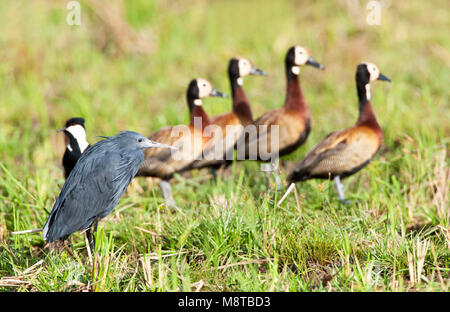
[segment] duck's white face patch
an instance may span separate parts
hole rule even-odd
[[[202,105],[202,100],[200,99],[195,99],[194,102],[195,105],[200,106]]]
[[[305,64],[308,60],[310,56],[310,52],[305,48],[300,46],[296,46],[295,49],[295,57],[294,61],[296,65],[301,66]]]
[[[238,64],[239,70],[239,74],[241,78],[250,74],[252,69],[252,66],[249,60],[244,58],[240,58]]]
[[[72,134],[72,135],[77,141],[80,148],[81,152],[85,152],[84,151],[88,146],[89,145],[86,139],[86,132],[84,128],[80,125],[73,125],[66,128],[66,131]],[[70,146],[69,150],[71,151],[72,148]],[[68,146],[70,145],[69,143]]]
[[[243,84],[243,79],[244,78],[241,77],[237,78],[237,81],[238,85],[242,86]]]
[[[200,78],[197,79],[197,84],[199,91],[199,98],[201,98],[208,97],[213,89],[212,85],[208,80]],[[201,106],[201,102],[200,100],[200,104]],[[197,103],[196,105],[198,105]]]
[[[372,81],[377,80],[380,74],[380,72],[378,68],[375,64],[367,62],[365,62],[365,64],[370,75],[370,81]]]

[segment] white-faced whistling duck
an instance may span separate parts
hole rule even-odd
[[[64,131],[65,137],[65,141],[66,147],[62,162],[64,168],[66,180],[70,173],[83,152],[90,146],[86,139],[86,133],[84,124],[85,120],[79,117],[75,117],[67,120],[64,127],[57,130],[57,132]]]
[[[253,65],[248,59],[241,57],[235,57],[230,59],[228,67],[228,74],[232,96],[232,111],[215,116],[210,118],[211,124],[217,126],[220,131],[212,136],[215,138],[210,140],[204,150],[202,159],[194,161],[190,168],[197,169],[209,167],[212,168],[212,174],[216,177],[215,170],[225,164],[231,164],[231,162],[227,162],[226,156],[226,152],[230,150],[232,156],[232,152],[238,139],[244,131],[245,127],[253,122],[252,112],[246,95],[243,88],[243,77],[250,75],[266,75],[266,73]]]
[[[357,172],[366,166],[373,158],[381,146],[383,141],[383,132],[377,121],[370,102],[370,82],[376,80],[390,81],[390,79],[381,74],[377,66],[371,63],[362,63],[357,66],[356,75],[356,80],[357,92],[359,100],[359,117],[355,126],[348,129],[333,132],[327,136],[324,140],[317,144],[312,149],[289,175],[286,180],[290,183],[316,178],[321,179],[334,179],[335,185],[339,196],[339,200],[343,203],[349,203],[345,199],[343,186],[340,179],[347,177]]]
[[[205,79],[198,78],[192,80],[189,85],[187,91],[187,101],[190,113],[190,124],[165,127],[152,134],[149,138],[151,140],[176,147],[178,150],[174,152],[169,149],[163,148],[155,148],[144,150],[145,158],[138,172],[137,176],[157,177],[162,179],[160,186],[167,204],[171,206],[175,206],[175,202],[171,193],[171,189],[169,181],[175,173],[179,173],[188,169],[190,165],[194,160],[199,158],[205,145],[211,137],[204,136],[203,133],[204,128],[210,125],[210,120],[203,108],[201,99],[210,96],[226,97],[226,95],[214,89],[211,83]]]
[[[246,138],[245,159],[268,161],[273,162],[268,166],[264,166],[263,171],[275,171],[277,180],[277,186],[281,188],[281,181],[277,173],[277,164],[278,158],[294,151],[305,142],[311,130],[310,113],[299,81],[300,67],[304,65],[309,65],[324,70],[324,66],[315,61],[310,52],[306,48],[299,46],[294,46],[288,49],[285,58],[285,69],[287,84],[284,106],[266,113],[252,123],[257,127],[250,129],[248,138]],[[278,132],[272,132],[274,126],[278,126]],[[272,139],[272,135],[277,136]]]

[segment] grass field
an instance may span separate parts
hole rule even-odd
[[[217,1],[125,1],[121,10],[115,11],[117,0],[102,8],[95,0],[81,1],[81,26],[68,26],[66,1],[0,1],[0,291],[379,291],[450,291],[450,213],[449,209],[450,73],[449,1],[381,1],[381,25],[371,26],[366,23],[366,1]],[[283,59],[287,49],[294,44],[305,45],[327,70],[320,71],[308,66],[301,71],[302,86],[312,114],[312,131],[305,145],[283,159],[282,176],[329,132],[354,125],[358,112],[354,77],[356,65],[362,61],[374,62],[393,82],[372,84],[372,105],[385,136],[384,146],[370,165],[344,182],[351,205],[340,205],[332,182],[310,180],[297,185],[298,205],[293,194],[277,207],[281,193],[266,190],[264,175],[256,162],[237,163],[215,183],[205,171],[194,171],[171,182],[178,209],[166,208],[156,181],[139,179],[138,186],[130,187],[114,212],[99,224],[95,256],[91,261],[86,252],[84,236],[78,232],[69,238],[70,249],[59,254],[46,249],[41,234],[11,235],[13,231],[42,228],[64,182],[61,160],[64,149],[63,135],[55,132],[69,117],[84,116],[90,144],[98,141],[97,135],[114,135],[120,130],[133,130],[148,135],[163,126],[188,123],[185,89],[193,77],[209,78],[218,90],[230,93],[226,70],[229,57],[243,55],[268,73],[268,77],[246,77],[244,86],[255,117],[283,104],[285,88]],[[209,115],[230,111],[230,99],[211,98],[203,102]]]

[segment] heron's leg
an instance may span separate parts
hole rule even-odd
[[[92,228],[93,226],[93,238],[95,241],[95,234],[97,230],[98,223],[98,219],[96,219],[93,223]]]
[[[344,190],[344,185],[341,183],[339,175],[338,177],[337,175],[334,179],[335,186],[338,193],[339,201],[344,204],[350,204],[350,201],[345,199]]]
[[[171,207],[175,207],[176,205],[172,195],[170,183],[168,181],[164,180],[159,184],[163,194],[163,196],[167,205]]]
[[[92,265],[93,261],[92,255],[93,251],[94,245],[92,241],[93,239],[91,229],[90,227],[86,230],[85,235],[86,249],[88,254],[89,260],[89,261]]]
[[[89,247],[92,252],[94,251],[95,245],[95,235],[97,228],[98,224],[98,220],[95,220],[92,224],[86,231],[86,235],[89,243]]]

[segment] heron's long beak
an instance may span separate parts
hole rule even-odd
[[[379,80],[391,82],[391,79],[381,73],[380,73],[378,78],[377,79]]]
[[[266,72],[265,72],[262,70],[258,68],[254,67],[252,67],[250,74],[253,75],[260,75],[265,76],[267,75]]]
[[[178,150],[178,148],[173,146],[164,144],[162,143],[156,142],[149,140],[147,148],[168,148],[176,150]]]
[[[214,88],[213,88],[210,94],[210,96],[220,97],[224,98],[228,97],[228,95],[219,91]]]
[[[318,63],[311,55],[306,63],[308,65],[310,65],[320,69],[324,69],[325,67],[319,63]]]

